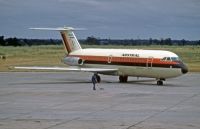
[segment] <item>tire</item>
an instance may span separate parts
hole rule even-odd
[[[122,83],[126,83],[128,79],[128,76],[119,76],[119,82]]]
[[[162,84],[163,86],[163,81],[159,80],[158,82],[157,80],[157,85],[161,86]]]

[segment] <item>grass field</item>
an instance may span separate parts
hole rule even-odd
[[[65,66],[61,61],[65,54],[64,53],[63,46],[61,45],[49,45],[47,46],[37,46],[27,47],[29,46],[23,47],[4,47],[0,46],[0,56],[5,54],[6,58],[7,59],[0,59],[0,71],[20,71],[12,69],[12,66]],[[188,65],[190,73],[191,72],[200,72],[200,46],[121,46],[107,45],[103,46],[91,45],[84,45],[81,47],[86,48],[113,48],[120,49],[151,49],[168,50],[173,52],[179,55],[182,60]]]

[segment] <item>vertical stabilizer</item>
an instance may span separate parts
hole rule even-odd
[[[78,40],[77,39],[73,31],[69,30],[65,30],[67,31],[60,31],[61,36],[62,38],[63,44],[65,47],[65,51],[66,49],[67,53],[70,53],[77,50],[81,49],[81,47]]]
[[[67,54],[68,52],[68,54],[72,52],[77,50],[82,49],[79,42],[76,37],[73,31],[76,30],[82,30],[84,29],[80,28],[75,29],[77,28],[67,27],[61,27],[59,28],[31,28],[29,29],[40,30],[50,30],[59,31],[61,35],[64,47],[66,51]]]

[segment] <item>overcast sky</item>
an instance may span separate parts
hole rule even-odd
[[[77,31],[78,38],[85,38],[92,35],[96,37],[105,38],[113,38],[122,39],[127,38],[132,39],[141,38],[139,39],[146,38],[144,39],[155,38],[159,39],[162,38],[183,39],[196,40],[200,40],[200,0],[0,0],[0,35],[3,35],[7,37],[14,36],[24,38],[60,38],[59,33],[55,32],[48,32],[28,30],[27,28],[34,27],[59,27],[63,26],[82,27],[89,29],[85,31]]]

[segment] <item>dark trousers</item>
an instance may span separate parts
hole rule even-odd
[[[96,90],[95,83],[93,83],[93,90]]]

